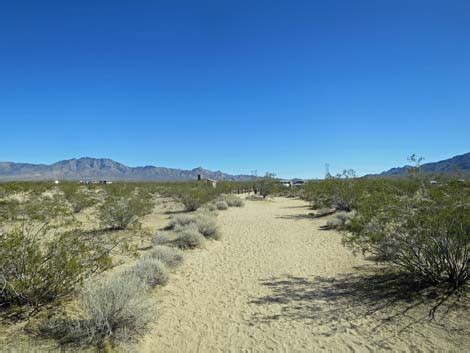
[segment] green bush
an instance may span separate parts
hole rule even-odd
[[[84,240],[78,232],[65,232],[55,231],[45,226],[38,228],[30,226],[26,226],[9,231],[0,234],[0,306],[23,305],[38,307],[70,294],[76,286],[86,277],[100,269],[104,268],[109,264],[108,251],[97,244],[91,244]]]
[[[87,190],[83,187],[75,183],[69,182],[60,184],[60,188],[65,198],[70,204],[74,213],[78,213],[84,209],[92,206],[97,202],[94,198],[87,194]]]
[[[20,202],[16,200],[12,199],[13,200],[0,200],[0,221],[13,221],[18,219],[20,212]]]
[[[126,189],[118,189],[113,192],[109,191],[108,192],[103,203],[98,210],[98,214],[102,227],[109,229],[118,230],[126,229],[139,223],[139,218],[151,213],[153,205],[149,195],[131,191]]]
[[[467,281],[470,275],[470,200],[468,191],[447,186],[443,186],[437,189],[427,188],[421,189],[412,196],[381,195],[367,198],[358,204],[358,216],[352,220],[345,235],[345,242],[355,248],[372,254],[383,260],[432,283],[449,283],[454,287],[458,287]]]

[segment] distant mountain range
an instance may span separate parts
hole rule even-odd
[[[109,159],[84,157],[84,158],[66,160],[60,161],[50,165],[42,164],[17,163],[9,162],[0,162],[0,181],[21,180],[96,180],[123,181],[181,181],[196,180],[199,174],[203,177],[216,180],[239,181],[251,180],[253,177],[249,175],[232,175],[224,173],[220,171],[212,171],[201,168],[201,167],[190,170],[185,170],[152,166],[136,167],[129,167],[125,165]]]
[[[452,174],[456,175],[461,174],[466,176],[470,176],[470,153],[466,153],[466,154],[455,156],[451,158],[444,160],[436,162],[422,164],[421,169],[423,173],[430,174]],[[367,177],[400,177],[405,176],[409,174],[409,169],[412,167],[408,165],[407,166],[394,168],[379,174],[367,175]]]

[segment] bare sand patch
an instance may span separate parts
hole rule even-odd
[[[464,336],[469,326],[457,316],[449,315],[444,328],[435,323],[413,323],[424,312],[418,308],[401,314],[394,320],[384,320],[398,311],[386,305],[387,299],[394,290],[390,280],[372,271],[375,264],[361,256],[355,256],[341,244],[341,235],[334,231],[320,230],[326,219],[311,219],[306,203],[295,199],[276,198],[269,202],[247,201],[245,207],[221,212],[218,219],[223,235],[222,241],[209,243],[208,248],[187,253],[184,264],[172,277],[169,285],[154,292],[154,297],[158,305],[158,316],[152,330],[132,351],[147,352],[260,352],[271,351],[290,352],[320,350],[337,351],[375,351],[383,349],[398,351],[464,351],[470,349],[470,339]]]

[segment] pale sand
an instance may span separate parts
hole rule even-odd
[[[323,350],[332,351],[375,351],[382,348],[397,351],[468,351],[470,340],[461,333],[450,332],[434,324],[420,323],[404,328],[411,322],[409,317],[418,316],[422,311],[412,311],[391,324],[383,324],[381,319],[393,313],[389,308],[366,315],[366,310],[380,306],[385,300],[377,301],[375,297],[368,299],[368,293],[380,295],[354,279],[365,271],[360,269],[374,264],[360,256],[355,256],[341,244],[341,235],[334,231],[324,231],[319,229],[327,220],[304,217],[310,212],[303,201],[276,197],[272,202],[248,201],[244,208],[232,208],[217,216],[224,238],[218,242],[210,242],[206,249],[187,252],[185,264],[172,276],[169,285],[153,293],[159,309],[153,329],[137,346],[129,347],[131,351],[148,352],[263,352],[267,351],[294,352]],[[447,320],[451,324],[461,323],[451,315]]]

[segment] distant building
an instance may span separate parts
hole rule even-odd
[[[80,180],[79,183],[82,184],[112,184],[112,181],[102,180]]]
[[[282,186],[287,187],[303,186],[305,183],[305,181],[301,179],[293,179],[291,180],[280,180],[279,182]]]
[[[55,184],[57,185],[61,182],[59,180],[55,180],[54,183]]]
[[[305,183],[305,181],[301,179],[292,179],[292,185],[295,186],[303,186]]]
[[[212,185],[213,188],[216,188],[217,184],[217,181],[212,179],[207,178],[203,178],[201,174],[198,174],[198,182],[205,183]]]

